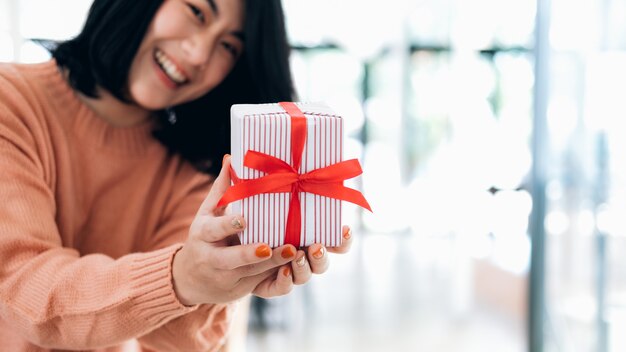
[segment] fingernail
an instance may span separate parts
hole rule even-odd
[[[257,257],[264,258],[266,258],[270,256],[272,252],[269,246],[265,244],[258,246],[255,252]]]
[[[293,251],[291,247],[287,247],[283,249],[281,253],[281,256],[286,259],[292,257],[294,255]]]
[[[236,217],[231,220],[231,225],[236,229],[243,229],[244,226],[243,225],[242,220],[238,217]]]
[[[296,265],[300,267],[303,267],[306,261],[306,259],[304,253],[301,257],[296,260]]]
[[[343,235],[344,239],[345,239],[347,240],[351,238],[352,234],[350,227],[349,229],[348,227],[347,231],[345,231]]]
[[[312,254],[315,259],[321,259],[324,255],[326,250],[324,246],[320,246],[320,248]]]
[[[229,154],[224,154],[222,164],[226,163],[225,162],[227,157],[231,155]]]
[[[291,268],[288,266],[287,266],[283,268],[283,275],[286,277],[290,276],[291,272]]]

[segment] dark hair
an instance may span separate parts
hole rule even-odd
[[[293,100],[294,92],[289,62],[290,49],[287,40],[281,0],[244,0],[246,5],[244,30],[245,47],[242,55],[229,75],[215,88],[199,99],[172,108],[176,117],[174,124],[165,111],[157,112],[158,123],[153,135],[172,152],[177,153],[204,172],[218,173],[222,156],[230,150],[230,129],[229,118],[231,105],[239,103],[265,103]],[[94,0],[83,29],[77,37],[61,43],[51,51],[59,66],[68,69],[70,86],[88,96],[97,98],[96,87],[100,86],[122,101],[126,101],[125,94],[130,66],[151,21],[163,0]]]

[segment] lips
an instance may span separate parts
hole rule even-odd
[[[164,74],[174,83],[178,86],[182,85],[189,82],[189,78],[186,76],[185,72],[176,65],[165,53],[158,49],[156,49],[154,53],[154,59],[156,63],[161,69]]]

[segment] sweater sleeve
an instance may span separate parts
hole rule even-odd
[[[115,260],[108,256],[95,254],[82,256],[74,249],[63,247],[55,219],[56,213],[54,194],[44,177],[45,167],[38,155],[38,145],[24,121],[13,114],[12,110],[0,103],[0,318],[11,323],[17,333],[33,343],[46,348],[71,349],[92,349],[119,344],[126,340],[149,333],[170,321],[198,309],[198,307],[186,307],[179,302],[172,287],[171,266],[173,256],[181,244],[173,244],[154,251],[126,255]]]
[[[235,302],[224,305],[202,305],[194,312],[175,319],[163,325],[163,326],[139,339],[141,345],[151,350],[163,352],[172,351],[219,351],[226,341],[228,332],[236,306]]]
[[[217,351],[225,342],[237,303],[233,302],[229,304],[211,305],[202,305],[195,311],[175,319],[139,339],[141,345],[152,350],[161,351]],[[185,241],[191,224],[201,203],[207,195],[212,181],[211,177],[198,173],[189,163],[183,163],[161,224],[155,234],[148,239],[144,245],[146,250],[152,250],[169,246]]]
[[[117,345],[127,340],[143,336],[142,342],[155,348],[171,346],[173,340],[169,335],[184,331],[183,337],[195,335],[190,332],[201,330],[204,337],[195,336],[183,341],[183,345],[206,350],[224,337],[230,309],[228,305],[186,307],[179,302],[173,290],[171,272],[172,259],[187,234],[183,228],[189,224],[189,213],[194,197],[180,197],[180,201],[172,202],[171,220],[166,218],[153,240],[142,248],[143,252],[126,255],[116,259],[99,254],[81,256],[77,250],[63,246],[57,220],[58,212],[54,190],[54,164],[50,156],[51,147],[46,138],[45,123],[39,118],[41,110],[35,103],[31,93],[12,70],[7,76],[5,69],[0,74],[0,320],[10,323],[14,332],[34,344],[51,349],[94,349]],[[199,190],[199,183],[191,182],[192,188]]]

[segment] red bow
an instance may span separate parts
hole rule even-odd
[[[227,190],[218,203],[218,208],[232,202],[263,193],[291,193],[291,198],[287,220],[284,243],[300,247],[301,212],[299,194],[305,192],[336,199],[352,202],[371,211],[369,204],[360,192],[343,186],[343,181],[360,175],[362,171],[357,159],[347,160],[302,174],[298,173],[307,134],[306,121],[303,112],[293,103],[284,101],[281,105],[291,117],[291,137],[292,165],[270,155],[250,150],[246,152],[244,159],[244,166],[253,169],[265,172],[266,176],[256,179],[239,179],[231,167],[231,177],[235,184]]]

